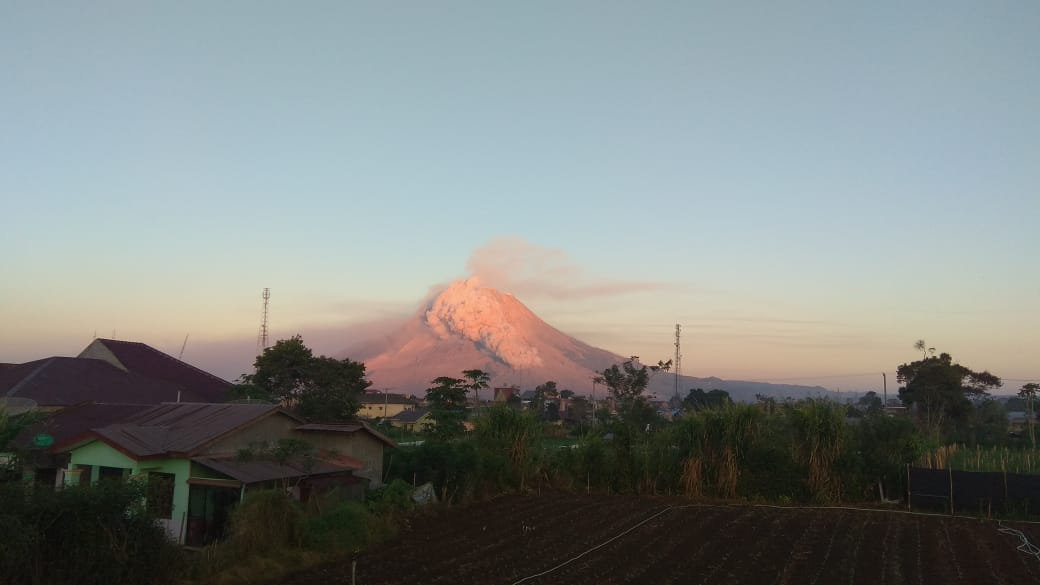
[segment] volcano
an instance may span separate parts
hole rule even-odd
[[[455,282],[429,300],[402,326],[381,339],[371,340],[350,352],[352,359],[363,361],[374,388],[389,388],[398,393],[422,395],[433,379],[442,376],[460,377],[463,370],[480,369],[490,373],[492,387],[516,386],[527,390],[549,380],[556,381],[560,389],[570,389],[581,395],[589,395],[593,390],[592,380],[603,370],[628,358],[587,344],[556,329],[541,319],[514,296],[482,285],[476,277]],[[689,388],[724,389],[736,400],[753,400],[756,394],[778,397],[799,397],[829,394],[825,388],[735,381],[681,376],[680,391],[683,396]],[[661,373],[652,379],[649,390],[664,398],[674,394],[675,376],[669,373]],[[595,389],[598,396],[605,396],[606,388],[599,386]]]

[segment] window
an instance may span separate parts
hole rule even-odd
[[[146,496],[148,512],[158,518],[168,519],[172,518],[175,475],[169,473],[149,472]]]

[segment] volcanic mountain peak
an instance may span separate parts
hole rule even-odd
[[[426,324],[437,337],[444,340],[457,336],[479,344],[506,364],[514,368],[528,368],[542,365],[542,359],[522,325],[538,318],[513,296],[504,294],[494,289],[482,287],[476,278],[454,282],[430,302],[424,316]]]
[[[421,393],[437,377],[458,375],[466,369],[481,369],[491,374],[493,384],[498,386],[513,385],[527,389],[549,380],[582,394],[595,389],[593,381],[603,370],[625,360],[622,356],[591,346],[556,329],[541,319],[512,295],[484,286],[475,278],[454,282],[423,305],[412,318],[380,339],[368,340],[347,355],[365,363],[371,380],[378,386],[390,387],[399,392]],[[735,400],[754,400],[756,394],[783,396],[819,395],[825,389],[712,379],[704,380],[684,376],[680,383],[683,390],[697,387],[726,389]],[[675,380],[673,376],[657,376],[651,381],[650,390],[664,396],[671,395]]]

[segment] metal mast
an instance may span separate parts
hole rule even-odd
[[[270,289],[265,287],[262,294],[263,304],[261,324],[259,330],[257,344],[257,354],[261,354],[268,346],[268,311],[270,295]]]
[[[680,399],[679,390],[679,381],[681,374],[681,359],[682,357],[680,345],[680,340],[681,328],[680,324],[675,324],[675,343],[674,374],[674,395],[676,399]]]

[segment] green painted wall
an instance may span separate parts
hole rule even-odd
[[[97,481],[99,468],[103,466],[127,469],[132,477],[152,472],[168,473],[175,475],[172,513],[170,518],[160,520],[171,536],[180,542],[182,537],[182,526],[187,514],[189,493],[190,459],[177,459],[135,460],[101,441],[93,441],[70,451],[70,468],[79,465],[92,466],[92,482]]]

